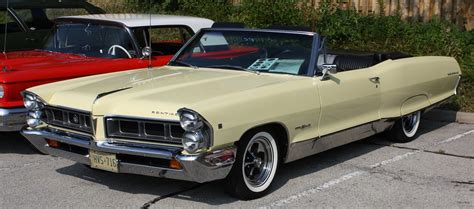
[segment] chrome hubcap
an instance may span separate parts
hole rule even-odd
[[[419,112],[415,112],[415,113],[410,114],[402,117],[402,125],[404,130],[406,134],[411,134],[418,129],[418,124],[420,115]]]
[[[244,158],[244,175],[246,180],[251,186],[255,187],[259,187],[266,183],[270,176],[271,172],[273,168],[273,157],[274,151],[268,138],[263,137],[259,137],[252,140],[247,148]]]

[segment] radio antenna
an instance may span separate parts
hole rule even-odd
[[[3,54],[4,54],[6,58],[7,41],[7,38],[8,22],[9,8],[9,0],[7,0],[6,3],[5,17],[4,22],[5,26],[4,31],[5,29],[4,34],[5,32],[4,39]]]
[[[149,32],[148,30],[149,36],[149,44],[148,44],[150,52],[149,53],[149,57],[148,69],[151,69],[152,67],[152,52],[153,54],[152,45],[152,40],[151,42],[152,36],[152,21],[151,4],[152,6],[151,0],[149,0]]]

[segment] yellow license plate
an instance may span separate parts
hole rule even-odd
[[[118,161],[115,154],[100,152],[92,150],[90,150],[89,153],[89,158],[91,162],[91,167],[94,168],[108,171],[118,173]]]

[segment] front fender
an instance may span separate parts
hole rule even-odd
[[[305,78],[271,85],[234,93],[202,102],[189,108],[198,112],[213,126],[214,134],[214,146],[217,147],[233,143],[239,140],[243,134],[252,128],[271,123],[277,123],[287,128],[289,142],[305,140],[313,137],[317,134],[318,122],[320,111],[320,106],[319,97],[316,85],[312,82],[312,78]],[[295,129],[304,125],[305,129]]]

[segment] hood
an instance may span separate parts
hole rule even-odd
[[[32,51],[10,52],[6,54],[2,54],[0,57],[0,64],[2,68],[0,72],[0,82],[5,83],[11,83],[29,81],[33,80],[50,79],[54,78],[55,76],[61,76],[57,71],[58,68],[64,70],[64,66],[68,65],[85,64],[90,64],[92,62],[96,62],[104,59],[99,58],[87,57],[79,55],[60,53],[36,50]]]
[[[92,111],[94,115],[112,115],[169,118],[175,119],[177,110],[183,107],[187,107],[229,94],[255,89],[261,87],[283,82],[296,76],[275,75],[263,74],[259,75],[248,72],[202,68],[196,69],[169,66],[160,68],[139,70],[82,78],[39,87],[31,89],[50,104],[88,111]]]

